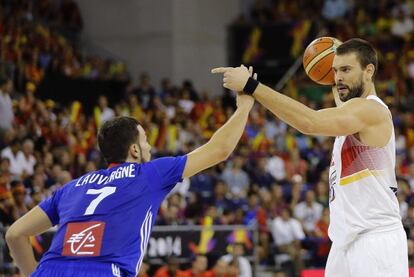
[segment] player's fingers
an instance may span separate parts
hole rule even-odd
[[[252,76],[253,72],[253,67],[251,66],[249,66],[248,71],[249,71],[249,75]]]
[[[233,68],[231,67],[217,67],[219,68],[215,68],[211,70],[211,73],[215,74],[218,73],[224,73],[229,70]]]
[[[257,80],[258,75],[256,74],[258,73],[254,73],[253,78],[255,80]]]
[[[224,79],[223,77],[223,83],[226,83],[228,80],[229,79],[225,77]]]
[[[230,89],[230,87],[229,83],[223,83],[223,87],[228,88],[226,89]]]

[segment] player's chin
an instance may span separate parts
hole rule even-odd
[[[350,93],[347,92],[339,92],[338,94],[341,101],[343,102],[349,100],[348,98],[348,94]]]

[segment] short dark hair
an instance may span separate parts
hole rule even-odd
[[[100,129],[98,136],[99,147],[107,163],[123,163],[127,158],[129,148],[132,144],[137,142],[139,134],[137,127],[139,125],[139,121],[134,118],[130,117],[126,117],[117,117],[109,120],[104,123]]]
[[[352,53],[356,53],[359,62],[362,68],[366,68],[367,65],[372,64],[374,65],[375,69],[373,77],[374,78],[377,71],[378,65],[378,61],[377,54],[373,46],[367,41],[358,38],[354,38],[347,41],[341,44],[336,50],[336,55],[342,55]]]

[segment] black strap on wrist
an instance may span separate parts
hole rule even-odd
[[[252,96],[256,89],[259,84],[259,82],[253,78],[251,77],[250,76],[246,84],[243,89],[244,92]]]

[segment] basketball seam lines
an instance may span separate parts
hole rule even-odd
[[[324,79],[332,70],[332,67],[323,77],[316,81],[318,81],[318,82]]]
[[[321,56],[323,57],[327,56],[332,53],[334,53],[335,49],[334,46],[331,46],[331,47],[325,50],[313,58],[311,62],[310,61],[308,65],[305,69],[306,73],[309,74],[309,73],[317,63],[318,62],[322,59]],[[331,53],[328,53],[329,52]],[[320,59],[317,59],[318,58]]]
[[[334,47],[334,43],[330,42],[332,43],[327,47],[322,50],[323,51],[319,53],[321,53],[326,50],[330,49],[333,45]],[[306,63],[306,68],[310,63],[310,62],[318,55],[314,56],[311,60]],[[315,48],[317,44],[327,43],[325,42],[321,42],[323,41],[315,43],[314,47],[315,45]],[[303,62],[304,64],[304,68],[305,66],[305,60]],[[308,47],[313,44],[311,43]],[[306,49],[305,52],[306,54]],[[310,56],[312,56],[311,54]]]

